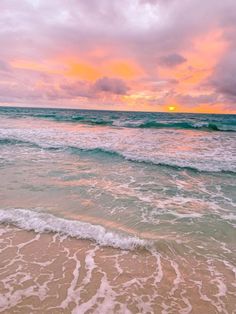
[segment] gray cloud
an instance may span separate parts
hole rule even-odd
[[[137,59],[148,67],[156,63],[156,57],[166,55],[190,45],[193,37],[211,27],[220,26],[227,27],[226,22],[233,24],[232,12],[236,10],[236,2],[231,0],[220,1],[210,0],[203,2],[196,0],[169,1],[157,0],[142,1],[136,0],[131,1],[127,0],[122,1],[122,6],[119,1],[99,0],[73,1],[67,2],[60,0],[43,1],[39,0],[36,6],[33,1],[21,0],[20,5],[18,0],[7,1],[2,0],[0,5],[1,13],[1,20],[0,25],[3,30],[0,35],[1,47],[1,54],[8,56],[15,55],[27,57],[44,57],[52,54],[74,50],[82,53],[101,45],[116,49],[114,55],[119,56],[126,55]]]
[[[11,72],[11,70],[12,70],[10,65],[6,62],[2,60],[0,60],[0,71],[7,72]]]
[[[54,95],[58,98],[62,97],[65,98],[71,98],[82,97],[91,99],[98,97],[102,93],[106,93],[112,95],[124,95],[128,93],[129,88],[123,80],[115,78],[103,77],[97,80],[93,83],[86,81],[77,81],[72,83],[68,82],[60,85],[60,88],[58,94]]]
[[[71,83],[67,83],[60,85],[60,91],[61,91],[59,95],[60,97],[65,96],[63,97],[71,98],[82,97],[91,98],[95,96],[91,91],[91,84],[85,81],[78,81]]]
[[[235,52],[231,52],[224,57],[218,65],[215,70],[209,81],[210,84],[214,87],[215,91],[222,95],[225,99],[225,100],[232,101],[236,101],[236,54]],[[235,107],[236,109],[236,104]]]
[[[123,95],[127,93],[129,89],[125,82],[123,80],[114,78],[102,77],[96,81],[93,87],[95,91],[100,92],[106,92],[118,95]]]
[[[176,53],[172,53],[174,54],[165,55],[167,56],[162,56],[159,60],[159,64],[163,66],[170,67],[174,67],[183,63],[187,61],[188,60],[181,55]]]
[[[186,94],[180,95],[176,95],[176,98],[181,104],[186,105],[190,108],[203,103],[206,104],[213,104],[217,102],[218,100],[218,95],[214,93],[210,94],[203,94],[195,96],[190,95]]]

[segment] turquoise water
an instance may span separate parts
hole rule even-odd
[[[140,287],[150,280],[155,283],[149,287],[146,301],[138,299],[142,309],[147,306],[151,313],[158,313],[157,308],[161,307],[163,312],[198,313],[198,303],[209,313],[231,313],[235,308],[233,297],[236,292],[236,147],[236,115],[214,115],[147,113],[17,108],[0,108],[0,222],[36,232],[53,232],[77,238],[92,240],[97,246],[86,253],[88,260],[102,252],[101,245],[116,247],[116,265],[119,258],[128,265],[117,268],[121,274],[131,271],[130,257],[124,258],[129,250],[137,249],[135,254],[136,258],[143,258],[144,250],[153,257],[152,263],[146,266],[147,270],[152,266],[156,269],[150,277],[144,278],[139,274],[131,280],[130,276],[116,287],[111,279],[105,291],[100,285],[97,290],[97,296],[103,295],[113,309],[123,292],[130,299],[128,288],[131,283]],[[0,307],[10,309],[15,303],[15,297],[8,283],[9,297],[5,296],[0,303]],[[95,264],[106,279],[114,273],[104,273],[94,261],[88,268],[91,272]],[[26,288],[22,295],[26,298],[31,295]],[[112,293],[117,296],[117,300],[109,301]],[[15,256],[16,262],[23,257]],[[19,275],[17,271],[10,279]],[[78,302],[76,293],[73,297]]]
[[[0,171],[1,175],[0,190],[1,208],[5,214],[1,221],[7,220],[6,213],[17,209],[22,211],[27,210],[52,214],[56,217],[61,217],[71,220],[88,222],[94,225],[102,225],[106,230],[154,242],[158,247],[158,241],[192,241],[197,243],[203,241],[208,251],[212,241],[221,245],[233,245],[236,224],[235,195],[236,149],[236,115],[213,115],[115,112],[43,109],[0,108]],[[91,238],[96,241],[97,234],[95,230]]]

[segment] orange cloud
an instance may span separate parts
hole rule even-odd
[[[209,113],[220,114],[225,113],[223,114],[228,114],[232,113],[232,110],[228,109],[225,108],[225,104],[219,103],[217,103],[213,105],[209,106],[209,104],[205,104],[203,103],[193,108],[190,112],[195,113]]]
[[[106,54],[106,50],[100,49],[97,48],[89,54],[88,58],[84,57],[84,58],[72,56],[58,58],[57,62],[63,64],[67,70],[62,73],[66,76],[77,78],[85,80],[94,81],[100,77],[106,76],[111,77],[120,78],[126,80],[131,80],[143,75],[143,71],[134,61],[125,59],[117,60],[112,60],[104,61],[99,64],[95,63],[97,61],[92,59],[101,58]]]
[[[25,60],[15,60],[10,63],[11,66],[16,68],[23,69],[32,70],[37,71],[48,72],[49,70],[48,66],[41,64],[40,64],[36,62]]]
[[[182,52],[182,54],[187,60],[186,62],[177,66],[173,68],[159,68],[159,74],[162,78],[175,79],[179,81],[177,92],[182,93],[188,93],[202,82],[211,75],[214,68],[217,63],[226,50],[227,48],[227,44],[223,38],[221,30],[216,30],[208,33],[204,35],[199,36],[193,39],[192,43],[191,48],[187,50]]]
[[[97,67],[85,62],[79,62],[69,61],[67,64],[68,69],[65,73],[66,76],[78,77],[81,79],[87,80],[92,81],[90,80],[95,80],[101,76],[101,74]]]
[[[223,32],[218,29],[197,37],[192,40],[192,44],[190,48],[180,53],[186,58],[186,62],[183,63],[171,68],[169,67],[160,67],[159,74],[163,79],[174,79],[179,82],[175,87],[175,94],[188,94],[194,96],[198,96],[199,92],[199,86],[205,82],[208,77],[212,74],[215,67],[228,48],[228,44],[223,37]],[[174,98],[167,98],[164,106],[167,110],[170,105],[176,106],[176,111],[189,112],[209,113],[210,112],[220,113],[223,109],[223,105],[214,105],[214,109],[210,104],[200,104],[196,106],[186,107],[188,106],[179,103]],[[206,95],[211,92],[211,90],[203,90]]]
[[[33,71],[42,72],[49,74],[62,74],[63,70],[61,64],[57,64],[55,61],[47,60],[45,62],[41,62],[41,63],[29,60],[17,59],[16,59],[9,63],[14,68],[25,70],[29,70]]]
[[[107,74],[112,76],[119,77],[123,79],[127,79],[127,80],[136,78],[141,75],[143,74],[143,72],[141,68],[133,61],[129,60],[114,60],[116,61],[111,61],[104,65],[103,67],[106,73]]]

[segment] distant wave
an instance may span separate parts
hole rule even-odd
[[[197,123],[191,122],[166,122],[150,121],[146,121],[124,120],[124,121],[117,119],[111,120],[107,119],[96,119],[88,118],[81,116],[76,116],[66,117],[60,116],[40,115],[40,117],[48,118],[54,120],[62,122],[77,122],[81,124],[93,125],[108,126],[120,127],[135,128],[146,128],[159,129],[164,128],[179,129],[192,130],[213,131],[236,132],[236,125],[232,124],[224,124],[209,122],[202,123],[202,122]]]
[[[236,130],[236,126],[234,129],[233,126],[221,125],[222,126],[212,123],[194,123],[184,122],[164,123],[159,123],[154,121],[150,121],[139,125],[138,127],[143,128],[167,128],[186,129],[195,129],[199,130],[218,131],[224,131],[235,132]]]
[[[5,224],[10,224],[28,231],[32,230],[39,233],[54,232],[72,237],[94,241],[102,246],[109,246],[126,250],[132,250],[139,247],[150,247],[151,241],[144,240],[137,237],[117,233],[107,230],[102,225],[95,225],[88,223],[75,220],[69,220],[57,217],[51,214],[25,209],[0,209],[0,223]]]
[[[22,146],[24,145],[32,147],[42,148],[44,148],[39,145],[30,141],[26,141],[13,138],[0,138],[0,146],[3,145],[10,145],[14,146],[15,145]]]
[[[28,142],[16,139],[10,138],[0,138],[0,145],[12,145],[23,144],[27,144]]]
[[[12,118],[24,118],[31,117],[37,119],[44,119],[58,122],[75,123],[96,126],[104,126],[133,128],[154,129],[160,129],[165,128],[170,129],[197,130],[213,132],[236,132],[236,118],[232,118],[228,121],[224,116],[220,118],[215,118],[210,115],[206,117],[195,115],[191,116],[176,114],[176,116],[171,116],[167,114],[162,114],[158,117],[152,116],[149,114],[139,114],[139,113],[131,115],[127,114],[115,115],[108,113],[86,112],[70,113],[62,111],[54,111],[48,112],[45,108],[44,112],[22,112],[18,111],[16,112],[0,111],[0,114]]]
[[[128,152],[119,151],[103,147],[84,147],[65,145],[56,145],[46,144],[42,145],[35,142],[30,141],[26,141],[8,138],[2,138],[0,141],[0,145],[13,145],[25,146],[42,149],[50,151],[61,151],[70,153],[74,154],[78,154],[82,152],[86,152],[94,154],[105,154],[109,156],[115,156],[132,162],[149,164],[154,165],[166,167],[173,168],[177,170],[185,169],[193,171],[204,172],[215,172],[236,173],[236,169],[233,169],[219,165],[199,164],[186,162],[182,159],[170,160],[166,160],[158,159],[158,157],[152,157],[151,155],[148,157],[144,157],[137,154],[135,155]]]
[[[31,115],[35,118],[39,118],[51,120],[61,122],[78,122],[82,124],[95,125],[110,125],[110,127],[113,123],[113,120],[94,119],[90,118],[90,119],[83,116],[78,115],[66,116],[61,116],[50,114],[38,114],[36,115]]]

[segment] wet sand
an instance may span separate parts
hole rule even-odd
[[[236,313],[235,303],[236,287],[235,275],[236,270],[226,263],[221,263],[216,260],[208,261],[208,265],[193,257],[169,256],[165,254],[152,253],[144,249],[139,249],[132,251],[121,250],[108,247],[100,247],[93,242],[66,237],[51,233],[45,233],[41,234],[1,225],[0,233],[0,312],[8,314],[17,313],[138,313]]]

